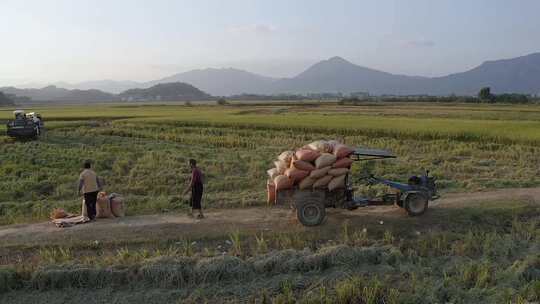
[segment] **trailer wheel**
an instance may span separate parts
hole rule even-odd
[[[326,212],[324,204],[322,203],[311,201],[307,201],[297,204],[296,213],[297,211],[297,217],[300,222],[305,226],[316,226],[322,223],[326,216]]]
[[[407,212],[409,216],[419,216],[425,213],[428,207],[428,199],[423,195],[419,193],[412,193],[408,195],[407,195],[406,199],[404,203],[404,207]]]

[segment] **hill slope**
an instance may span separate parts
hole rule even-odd
[[[175,82],[169,83],[158,84],[146,89],[130,89],[118,95],[122,100],[135,101],[156,101],[156,100],[173,101],[207,100],[212,98],[212,96],[187,83]]]
[[[19,97],[28,97],[35,101],[60,101],[65,102],[74,101],[97,102],[105,102],[117,100],[115,95],[96,90],[70,90],[53,86],[49,86],[39,89],[20,89],[13,87],[8,87],[0,88],[0,91],[4,91],[5,93],[15,95]]]
[[[293,78],[283,79],[275,82],[272,91],[276,93],[338,92],[347,93],[358,91],[366,91],[372,94],[385,94],[408,95],[416,94],[445,95],[451,94],[468,95],[476,94],[481,87],[490,86],[495,93],[515,93],[536,94],[540,93],[540,53],[529,55],[511,59],[488,61],[475,68],[465,72],[435,78],[398,75],[367,68],[353,64],[339,57],[334,57],[328,60],[322,61],[312,66],[302,73]]]
[[[224,69],[216,69],[211,68],[207,69],[194,70],[178,74],[158,80],[147,83],[146,85],[153,85],[159,83],[182,82],[191,84],[210,94],[221,96],[246,93],[269,93],[271,89],[271,85],[276,79],[263,76],[237,69],[230,68]]]

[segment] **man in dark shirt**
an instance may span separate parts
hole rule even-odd
[[[190,183],[184,192],[184,195],[188,193],[191,188],[191,205],[192,209],[190,215],[193,216],[194,209],[199,211],[198,218],[201,219],[205,217],[202,212],[202,208],[201,203],[203,192],[203,175],[201,171],[197,166],[196,160],[190,158],[189,164],[192,170],[191,180]]]

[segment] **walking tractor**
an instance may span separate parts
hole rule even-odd
[[[349,174],[347,174],[344,188],[331,191],[327,189],[311,189],[301,190],[297,188],[280,190],[276,192],[276,205],[290,205],[296,212],[299,221],[306,226],[315,226],[321,224],[326,216],[326,208],[341,208],[352,210],[362,207],[377,205],[395,205],[406,210],[409,216],[420,216],[426,212],[429,202],[438,198],[435,182],[435,177],[429,176],[429,170],[422,175],[409,177],[407,184],[388,180],[371,175],[360,178],[368,185],[383,184],[395,190],[394,194],[386,194],[381,197],[371,198],[354,196],[354,189],[351,184]],[[397,158],[390,151],[357,148],[350,157],[355,161],[370,161],[380,159]]]

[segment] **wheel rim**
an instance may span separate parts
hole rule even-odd
[[[315,205],[311,204],[306,206],[302,209],[302,215],[304,219],[308,222],[312,223],[316,223],[319,219],[321,213],[320,209]]]
[[[418,195],[412,195],[410,198],[409,196],[408,205],[409,210],[413,212],[414,213],[420,213],[424,210],[425,206],[425,200],[422,196]]]

